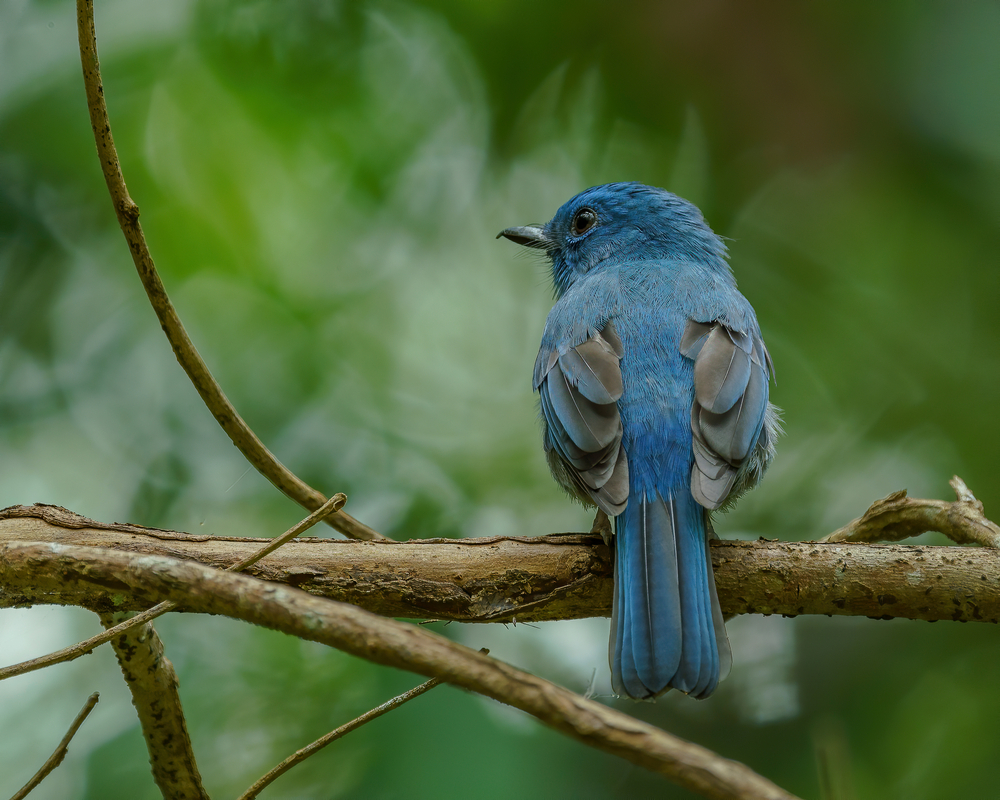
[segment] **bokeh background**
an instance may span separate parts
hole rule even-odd
[[[741,288],[755,306],[778,373],[772,399],[784,407],[787,433],[767,481],[717,525],[723,537],[815,538],[840,526],[891,491],[949,499],[948,478],[959,473],[997,518],[1000,372],[1000,6],[994,2],[737,2],[531,3],[520,0],[343,3],[331,0],[98,0],[97,25],[106,91],[123,167],[163,279],[199,348],[244,417],[287,465],[324,492],[347,491],[352,514],[395,537],[531,534],[587,529],[590,515],[561,496],[543,466],[529,376],[551,294],[542,261],[493,236],[504,226],[545,221],[566,198],[595,183],[632,179],[666,187],[697,203],[728,243]],[[276,535],[303,513],[249,468],[216,425],[179,369],[149,308],[114,218],[90,137],[70,0],[5,0],[0,6],[0,504],[54,502],[91,517],[215,534]],[[730,623],[736,668],[709,702],[674,696],[640,706],[609,696],[605,620],[435,629],[743,761],[802,797],[820,797],[816,750],[831,758],[844,798],[995,798],[1000,642],[995,627],[858,619],[743,617]],[[518,712],[445,686],[342,741],[276,783],[268,796],[288,798],[544,798],[688,796],[641,770],[558,737]],[[212,796],[232,797],[292,750],[418,682],[418,678],[225,619],[172,616],[156,623],[176,668],[200,767]],[[90,657],[0,684],[0,796],[13,792],[43,762],[91,690],[103,699],[36,798],[154,798],[143,741],[112,653],[105,647]],[[0,661],[11,664],[96,632],[96,618],[77,608],[0,611]]]

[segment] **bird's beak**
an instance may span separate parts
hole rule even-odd
[[[516,243],[529,247],[539,249],[548,249],[551,243],[542,226],[524,226],[507,228],[499,233],[496,238],[504,237]]]

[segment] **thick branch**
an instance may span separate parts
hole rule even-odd
[[[178,690],[178,680],[172,664],[165,656],[162,642],[151,624],[147,623],[119,634],[110,641],[131,694],[147,746],[153,778],[166,800],[208,800],[208,795],[203,786],[188,733]],[[124,620],[113,614],[101,614],[101,624],[108,629]]]
[[[0,680],[77,658],[90,652],[96,647],[111,640],[115,636],[133,627],[147,624],[157,617],[177,608],[172,601],[163,601],[109,628],[102,633],[64,649],[22,663],[0,668]],[[318,509],[281,535],[268,541],[266,545],[225,568],[230,571],[239,572],[256,563],[295,537],[308,530],[331,513],[343,507],[347,498],[343,493],[337,493]],[[132,526],[117,524],[115,528],[139,530]],[[60,509],[63,515],[77,516]],[[90,522],[84,518],[76,517],[77,521]],[[94,610],[102,611],[98,606],[93,606]],[[115,608],[114,614],[123,609]],[[51,510],[55,507],[44,507]]]
[[[29,543],[0,546],[0,584],[16,591],[41,583],[53,587],[86,584],[108,587],[158,600],[171,600],[192,611],[225,615],[332,646],[370,661],[435,677],[521,709],[559,732],[660,774],[709,798],[771,798],[787,800],[791,795],[737,762],[726,760],[701,747],[465,647],[419,627],[381,617],[347,604],[337,603],[288,587],[186,561],[159,556],[144,556],[63,545]]]
[[[288,497],[311,511],[318,509],[328,499],[296,476],[269,451],[241,417],[223,392],[189,337],[168,296],[156,269],[139,222],[139,209],[128,193],[112,135],[103,89],[97,52],[92,0],[77,0],[77,24],[82,68],[89,111],[100,163],[117,217],[146,293],[178,361],[210,411],[237,447],[254,467]],[[326,518],[329,524],[351,539],[376,540],[386,538],[343,511]]]
[[[610,613],[612,581],[609,553],[599,538],[579,535],[543,537],[389,542],[356,542],[322,539],[295,539],[247,573],[362,607],[386,616],[475,621],[521,621],[606,616]],[[711,549],[721,604],[725,613],[814,614],[996,622],[1000,617],[1000,552],[986,548],[760,541],[713,541]],[[0,543],[18,540],[61,543],[189,559],[220,568],[227,567],[261,544],[260,540],[196,536],[129,525],[97,523],[54,506],[16,506],[0,512]],[[40,581],[0,589],[0,606],[61,603],[81,605],[101,611],[132,610],[149,606],[158,599],[142,589],[66,582],[51,584]]]

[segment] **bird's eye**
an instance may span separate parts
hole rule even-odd
[[[581,235],[592,228],[597,222],[597,216],[595,212],[588,208],[582,208],[576,212],[572,222],[572,230],[575,235]]]

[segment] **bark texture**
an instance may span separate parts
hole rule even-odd
[[[208,800],[196,762],[180,700],[177,675],[171,662],[164,654],[163,644],[152,625],[147,623],[119,634],[111,642],[137,712],[149,754],[152,775],[165,800]],[[106,629],[124,620],[124,614],[101,614],[101,623]]]

